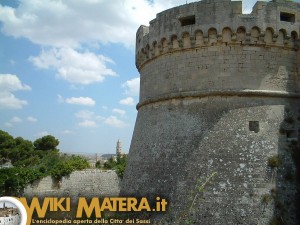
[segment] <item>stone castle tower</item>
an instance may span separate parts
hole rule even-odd
[[[189,221],[199,225],[236,224],[250,225],[263,224],[283,224],[294,225],[299,224],[300,198],[300,171],[299,127],[300,111],[300,53],[299,46],[300,4],[285,0],[275,0],[268,2],[257,1],[251,14],[242,15],[242,2],[226,0],[204,0],[173,8],[159,13],[149,26],[142,26],[138,29],[136,37],[136,65],[140,73],[140,98],[137,106],[138,114],[129,153],[129,160],[121,188],[121,194],[153,197],[162,196],[169,200],[168,212],[161,221],[170,221],[166,224],[185,224]]]

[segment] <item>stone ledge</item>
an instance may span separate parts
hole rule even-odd
[[[162,95],[155,98],[148,99],[142,102],[138,103],[136,107],[138,111],[141,107],[142,107],[146,105],[175,99],[194,98],[200,98],[212,96],[224,96],[228,97],[232,96],[245,97],[251,96],[252,97],[259,97],[280,98],[299,98],[300,100],[300,93],[290,92],[262,90],[232,90],[230,91],[218,90],[216,91],[189,91],[185,92],[173,93]]]

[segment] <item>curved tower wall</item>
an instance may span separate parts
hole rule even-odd
[[[272,220],[283,218],[289,224],[297,224],[297,218],[289,217],[297,214],[296,194],[298,185],[296,159],[290,141],[297,142],[298,128],[300,79],[299,66],[300,55],[299,50],[300,4],[281,0],[269,2],[257,2],[249,15],[242,15],[242,3],[228,0],[205,0],[198,2],[184,5],[161,12],[150,23],[150,27],[142,26],[137,30],[136,53],[136,65],[141,75],[140,101],[137,106],[138,114],[129,154],[129,161],[124,178],[121,191],[125,195],[164,196],[170,200],[171,209],[168,215],[173,220],[183,220],[180,216],[189,206],[194,195],[195,187],[213,173],[217,172],[213,180],[201,197],[194,202],[192,209],[195,213],[189,217],[200,224],[242,224],[267,224]],[[289,215],[280,210],[278,204],[289,208]],[[269,163],[272,158],[277,159],[280,163],[275,167]],[[284,179],[288,174],[296,178],[292,183]],[[293,202],[288,206],[284,205],[287,200]],[[270,203],[263,202],[270,195]]]

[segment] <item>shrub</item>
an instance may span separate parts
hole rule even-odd
[[[274,168],[280,166],[282,162],[281,161],[278,155],[273,155],[275,156],[271,156],[268,160],[268,166],[271,166],[269,167]]]
[[[273,200],[273,196],[269,194],[264,194],[262,197],[262,203],[267,204],[268,204]]]
[[[111,158],[106,162],[104,164],[103,168],[106,169],[112,169],[116,171],[117,175],[121,178],[123,178],[123,177],[127,163],[127,156],[125,155],[121,156],[117,156],[116,160],[115,161],[113,157]]]

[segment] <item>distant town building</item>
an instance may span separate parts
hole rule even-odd
[[[21,217],[19,213],[17,208],[10,207],[6,207],[4,202],[3,204],[3,208],[0,208],[0,225],[19,225]]]
[[[5,168],[12,168],[13,166],[10,160],[0,165],[0,169]]]
[[[95,155],[91,155],[88,157],[89,156],[84,156],[88,161],[89,164],[91,168],[95,168],[96,167],[96,163],[99,159],[99,157],[97,153]]]
[[[82,157],[86,159],[88,162],[91,168],[95,168],[97,162],[101,164],[99,165],[102,165],[107,161],[112,158],[115,160],[116,160],[118,156],[122,156],[127,155],[122,152],[122,143],[120,139],[118,139],[116,145],[116,152],[114,153],[103,154],[99,153],[86,153],[82,152],[80,153],[76,152],[72,153],[64,153],[62,154],[69,155],[77,155]],[[1,164],[0,167],[1,169]]]
[[[104,162],[108,160],[113,157],[114,159],[116,156],[116,154],[103,154],[102,156],[101,154],[101,158],[100,161],[104,161]]]
[[[122,145],[120,140],[118,139],[116,147],[116,154],[117,156],[121,156],[122,154]]]

